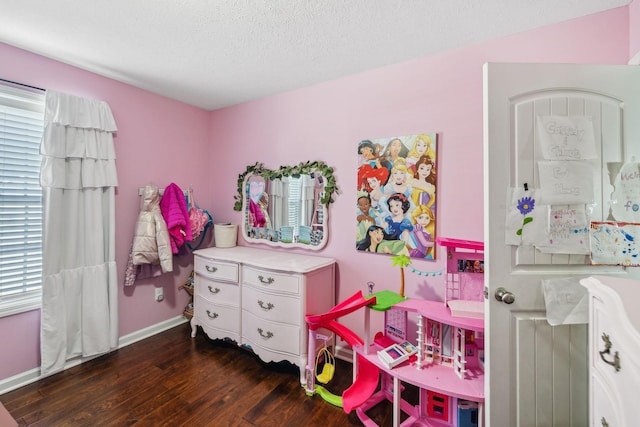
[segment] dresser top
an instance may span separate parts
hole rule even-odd
[[[275,270],[300,273],[307,273],[334,264],[335,260],[330,258],[279,251],[271,249],[263,249],[241,246],[226,248],[219,248],[213,247],[194,251],[195,255],[206,258],[234,262],[239,262],[253,266]]]

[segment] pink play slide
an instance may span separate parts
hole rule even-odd
[[[365,306],[376,303],[375,295],[368,299],[363,296],[361,290],[334,307],[329,312],[318,315],[306,315],[305,317],[310,329],[314,330],[320,327],[324,327],[327,322],[336,319],[359,309]]]
[[[325,328],[330,330],[335,333],[351,346],[359,345],[363,345],[363,340],[352,331],[334,320],[338,318],[370,304],[376,304],[376,298],[372,297],[366,300],[360,291],[346,300],[337,305],[327,313],[319,315],[307,315],[306,318],[308,325],[311,330],[316,330],[319,328]],[[357,355],[357,369],[356,378],[354,382],[349,388],[345,390],[342,396],[343,409],[347,413],[365,403],[373,394],[377,387],[379,375],[379,370],[376,366],[361,355]]]

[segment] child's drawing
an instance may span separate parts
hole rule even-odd
[[[589,231],[586,208],[583,203],[582,205],[560,205],[544,206],[548,213],[547,215],[546,228],[536,230],[534,244],[535,247],[544,253],[581,254],[589,254]]]
[[[614,190],[611,196],[611,212],[613,216],[617,221],[632,222],[636,223],[640,222],[640,163],[608,163],[609,173],[612,178],[612,182]]]
[[[640,262],[639,251],[637,243],[640,238],[640,224],[636,223],[592,222],[590,226],[590,239],[591,261],[592,265],[611,265],[634,266],[640,266]]]
[[[591,117],[585,116],[537,116],[537,123],[538,136],[544,160],[566,160],[570,161],[592,159],[597,158],[594,135],[593,121]]]
[[[562,205],[563,204],[569,204],[592,203],[594,198],[594,168],[589,162],[585,161],[538,161],[540,187],[538,195],[541,203]]]

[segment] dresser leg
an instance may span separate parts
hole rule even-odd
[[[190,322],[191,328],[191,337],[194,338],[195,338],[197,329],[197,326],[195,320],[196,320],[194,315],[191,320]]]

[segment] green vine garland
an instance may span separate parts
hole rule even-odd
[[[245,179],[248,174],[258,175],[262,176],[265,180],[270,180],[282,178],[284,176],[289,176],[297,178],[301,175],[313,172],[320,172],[326,180],[325,190],[320,202],[324,205],[328,207],[330,203],[334,202],[333,197],[333,193],[337,194],[339,190],[333,173],[334,169],[321,161],[306,162],[302,162],[295,166],[280,166],[280,169],[274,170],[265,168],[262,163],[258,162],[252,165],[247,166],[246,170],[238,176],[237,186],[238,194],[234,196],[234,211],[242,211],[243,186]]]

